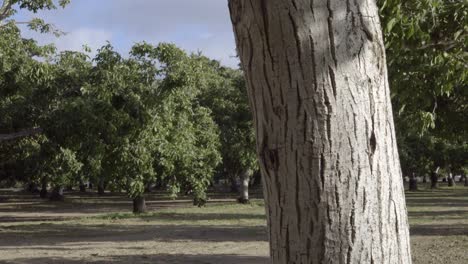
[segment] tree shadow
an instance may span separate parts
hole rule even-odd
[[[452,225],[414,225],[410,226],[410,234],[418,236],[468,236],[468,224],[454,224]]]
[[[2,262],[6,264],[59,264],[57,263],[64,264],[111,264],[109,263],[118,264],[137,263],[174,264],[217,264],[221,263],[226,264],[265,264],[269,263],[269,257],[253,256],[229,255],[230,254],[222,255],[216,255],[212,254],[208,255],[199,254],[201,255],[163,254],[153,254],[151,255],[139,255],[135,256],[127,255],[120,255],[108,257],[97,257],[93,260],[88,259],[84,260],[74,259],[63,257],[52,257],[30,258],[20,258],[10,261]]]
[[[410,212],[407,214],[411,217],[433,217],[440,216],[442,217],[451,216],[451,218],[456,217],[465,218],[465,217],[468,213],[468,207],[467,210],[461,210],[441,211],[424,211]]]
[[[457,206],[468,207],[468,199],[457,199],[459,198],[451,199],[446,199],[449,197],[444,197],[446,198],[423,199],[419,198],[408,198],[406,203],[409,205],[414,206],[439,206],[450,205]]]
[[[69,243],[106,242],[127,242],[150,241],[161,241],[166,242],[186,240],[193,241],[225,242],[228,241],[236,242],[261,241],[267,241],[267,234],[265,226],[233,226],[227,225],[215,226],[193,225],[163,225],[141,224],[129,226],[122,224],[98,224],[92,225],[68,224],[55,224],[47,223],[36,225],[17,225],[4,227],[0,227],[0,251],[4,248],[11,246],[11,238],[15,241],[15,247],[28,246],[58,246]]]
[[[257,220],[266,220],[266,216],[262,214],[245,214],[223,213],[199,213],[201,214],[193,213],[170,213],[162,212],[155,215],[146,217],[141,215],[141,219],[150,218],[161,220],[182,221],[186,220],[201,221],[205,221],[203,220],[209,221],[236,220],[240,219]]]
[[[0,190],[0,196],[4,200],[0,205],[0,223],[7,223],[27,221],[29,222],[56,221],[70,220],[87,216],[99,215],[104,213],[127,213],[131,212],[132,206],[132,201],[122,193],[107,193],[103,196],[100,196],[95,193],[86,193],[72,192],[66,193],[65,201],[61,202],[52,202],[46,199],[40,199],[38,195],[22,191],[12,190]],[[146,202],[148,211],[158,211],[162,209],[172,208],[189,207],[193,207],[193,201],[191,197],[183,196],[173,200],[168,198],[166,192],[160,193],[151,193],[147,195]],[[207,201],[207,205],[232,204],[236,204],[236,197],[229,194],[216,193],[211,199]]]

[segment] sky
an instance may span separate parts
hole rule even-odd
[[[19,21],[26,21],[34,17],[39,17],[67,34],[58,38],[51,34],[40,34],[23,29],[24,37],[32,37],[42,44],[54,43],[59,50],[72,50],[81,51],[84,44],[96,50],[108,41],[122,54],[127,54],[134,43],[145,41],[155,45],[161,42],[169,42],[173,43],[189,52],[196,52],[200,51],[206,56],[220,61],[224,66],[237,67],[239,61],[236,57],[235,43],[226,0],[73,0],[66,8],[49,11],[40,11],[37,15],[23,10],[14,17]]]

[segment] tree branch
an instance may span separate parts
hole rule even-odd
[[[4,0],[4,1],[1,8],[0,9],[0,22],[9,16],[9,11],[10,11],[13,4],[13,1],[11,0]]]
[[[30,128],[32,129],[28,129],[22,130],[18,132],[7,134],[0,134],[0,142],[5,141],[11,140],[19,138],[33,136],[39,134],[43,132],[43,129],[41,128]]]

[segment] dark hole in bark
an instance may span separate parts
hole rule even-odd
[[[370,138],[370,142],[371,152],[373,155],[376,149],[376,145],[377,143],[376,141],[376,137],[374,132],[373,131]]]
[[[268,156],[267,164],[269,168],[275,171],[279,170],[278,169],[279,163],[278,165],[279,158],[278,154],[278,150],[274,149],[270,150],[267,150],[267,158]]]

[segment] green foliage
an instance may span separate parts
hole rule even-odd
[[[462,125],[467,109],[467,86],[468,70],[466,62],[468,53],[466,51],[468,31],[468,2],[460,0],[429,0],[413,1],[391,0],[379,0],[385,39],[393,104],[397,113],[397,126],[407,133],[421,135],[437,127],[441,133],[446,135],[455,130],[464,134],[460,135],[466,138],[466,127]],[[446,122],[449,117],[450,121]]]
[[[219,174],[226,178],[237,178],[243,171],[248,170],[254,171],[258,168],[255,145],[255,136],[253,126],[253,122],[248,102],[245,79],[241,70],[234,70],[220,66],[218,62],[209,60],[203,57],[198,57],[198,59],[205,67],[204,73],[209,75],[209,81],[200,96],[200,103],[212,110],[214,119],[220,130],[222,165],[219,169]]]
[[[175,197],[179,192],[191,192],[200,205],[206,200],[206,192],[216,167],[220,161],[218,128],[214,122],[209,109],[199,104],[197,97],[205,86],[208,76],[204,76],[203,69],[196,59],[171,44],[161,44],[155,47],[143,42],[134,46],[128,58],[121,57],[109,43],[101,48],[92,61],[86,53],[68,51],[57,54],[54,48],[49,46],[41,47],[31,40],[22,39],[19,31],[13,22],[0,27],[0,84],[0,133],[10,133],[39,126],[43,133],[38,137],[28,137],[17,141],[1,143],[2,159],[14,165],[15,179],[39,182],[41,178],[47,178],[56,187],[73,184],[80,180],[105,181],[115,190],[124,189],[132,198],[143,195],[146,184],[157,181],[164,181]],[[39,61],[33,57],[43,57]]]
[[[379,0],[386,47],[392,102],[396,113],[395,117],[398,141],[403,170],[408,173],[417,172],[423,174],[433,171],[436,167],[447,168],[451,166],[459,169],[465,166],[468,159],[460,160],[460,157],[467,157],[466,141],[468,137],[466,124],[468,93],[467,41],[468,31],[468,2],[461,0],[426,0],[414,1],[392,0]]]
[[[36,13],[40,10],[47,10],[56,9],[58,5],[63,8],[70,3],[70,0],[60,0],[56,1],[52,0],[3,0],[2,4],[0,8],[0,27],[10,24],[26,24],[29,29],[42,33],[52,33],[57,36],[64,34],[64,33],[57,29],[51,24],[46,23],[45,21],[39,18],[33,18],[29,21],[17,21],[13,19],[8,19],[18,12],[15,8],[27,10],[31,12]]]
[[[50,160],[47,160],[46,169],[43,173],[48,173],[49,179],[54,187],[59,187],[64,186],[73,181],[76,176],[79,172],[82,166],[81,162],[77,160],[76,153],[72,150],[60,147]]]
[[[219,152],[219,140],[218,129],[211,116],[211,111],[207,108],[200,105],[197,99],[211,75],[205,74],[203,66],[192,56],[188,56],[181,50],[170,44],[161,44],[156,48],[155,53],[159,60],[161,67],[160,75],[164,77],[158,87],[165,98],[154,111],[156,117],[153,126],[156,153],[157,170],[161,178],[166,181],[173,196],[182,191],[193,193],[197,205],[203,204],[206,199],[206,190],[210,183],[216,167],[221,159]]]

